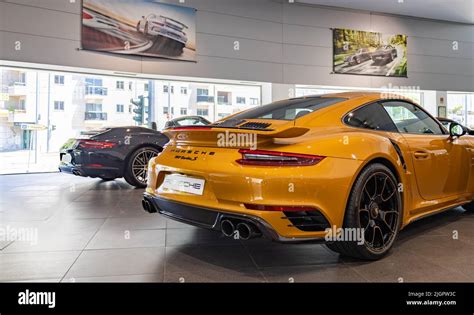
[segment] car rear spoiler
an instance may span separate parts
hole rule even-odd
[[[217,146],[219,146],[219,141],[232,138],[237,139],[252,139],[258,143],[256,144],[272,141],[277,138],[293,138],[301,136],[308,132],[308,128],[297,127],[293,126],[285,129],[267,130],[258,130],[246,128],[210,126],[191,126],[187,127],[177,127],[164,130],[163,133],[170,139],[170,143],[177,145]],[[238,147],[246,147],[240,145]]]

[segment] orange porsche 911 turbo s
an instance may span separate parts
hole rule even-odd
[[[160,155],[150,161],[148,168],[148,184],[142,204],[146,211],[160,213],[172,219],[205,228],[221,231],[224,235],[245,240],[262,236],[281,242],[310,241],[324,241],[329,248],[344,255],[371,260],[382,258],[391,248],[400,230],[417,219],[457,206],[462,206],[467,210],[474,210],[473,137],[466,135],[465,127],[452,123],[449,131],[421,107],[402,97],[383,98],[380,93],[358,92],[310,96],[279,101],[235,114],[208,126],[177,127],[164,132],[171,139]]]

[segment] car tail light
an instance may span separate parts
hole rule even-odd
[[[84,166],[89,167],[96,168],[100,168],[104,166],[101,164],[87,164]]]
[[[269,166],[306,166],[315,165],[326,157],[321,156],[302,154],[282,152],[270,151],[258,150],[242,149],[238,152],[242,154],[242,159],[237,160],[236,162],[242,165]]]
[[[89,14],[85,12],[83,12],[82,17],[84,19],[94,19],[92,18],[94,17]]]
[[[109,149],[115,147],[117,144],[118,143],[102,141],[88,140],[80,140],[78,143],[77,147],[79,148],[90,149]]]
[[[318,209],[306,206],[282,206],[264,205],[248,204],[244,204],[246,208],[251,210],[268,211],[281,211],[279,212],[288,211],[292,212],[297,211],[314,211]]]

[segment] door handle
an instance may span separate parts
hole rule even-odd
[[[430,154],[427,152],[421,151],[417,151],[414,153],[414,157],[417,159],[426,159],[430,157]]]

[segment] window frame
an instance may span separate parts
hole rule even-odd
[[[54,75],[54,80],[53,80],[55,85],[57,85],[64,86],[65,82],[65,76],[63,75]],[[55,80],[58,79],[58,81]]]
[[[61,112],[65,110],[65,102],[62,100],[57,100],[53,101],[53,109],[54,111]],[[56,105],[59,105],[57,109],[56,106]]]
[[[238,96],[236,96],[236,104],[239,105],[247,105],[246,102],[246,97]],[[244,102],[239,102],[239,98],[241,101],[244,100],[242,101]]]
[[[402,132],[398,131],[398,133],[403,134],[427,136],[445,136],[450,134],[447,130],[438,120],[422,107],[415,103],[408,100],[402,99],[388,99],[386,100],[378,101],[380,104],[384,109],[392,120],[392,122],[396,125],[395,123],[388,112],[385,108],[383,104],[383,103],[390,102],[397,102],[406,103],[410,105],[412,105],[416,107],[423,112],[429,117],[439,126],[442,133],[443,134],[430,134],[418,133]]]
[[[125,90],[125,81],[117,80],[116,83],[116,89],[121,91],[124,90]]]
[[[196,108],[196,115],[201,117],[205,116],[209,116],[209,111],[208,107],[207,109],[202,108],[198,108],[197,110]],[[202,111],[205,111],[207,114],[202,113]],[[200,115],[198,111],[201,111],[201,113]]]
[[[123,104],[116,104],[116,113],[119,114],[124,114],[125,112],[125,105]],[[122,110],[120,111],[117,109],[121,108]]]
[[[397,133],[402,135],[405,134],[424,136],[445,136],[450,134],[447,130],[438,120],[422,107],[420,105],[405,99],[396,98],[392,99],[381,99],[369,102],[361,105],[351,110],[343,115],[341,119],[342,125],[352,128],[364,130],[369,130],[375,132],[382,132]],[[399,102],[404,102],[415,106],[421,110],[425,113],[437,123],[440,127],[443,134],[439,135],[440,134],[431,134],[409,133],[403,133],[398,130],[394,131],[378,130],[353,126],[350,125],[345,122],[347,116],[351,113],[361,108],[377,103],[382,107],[389,117],[394,125],[397,126],[385,108],[382,103],[385,102],[394,102],[392,101]]]

